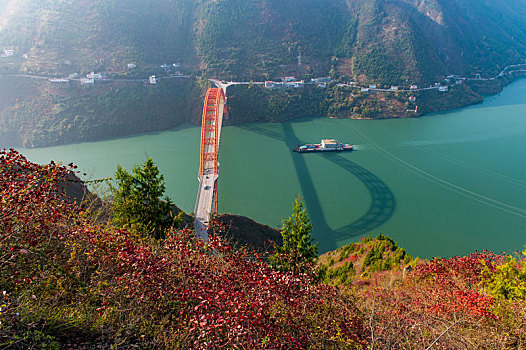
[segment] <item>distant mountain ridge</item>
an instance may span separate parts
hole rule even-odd
[[[0,0],[0,47],[12,47],[29,56],[21,64],[22,69],[35,72],[64,72],[68,70],[90,71],[99,69],[118,70],[128,63],[155,64],[166,62],[181,62],[210,77],[260,80],[294,72],[308,76],[328,74],[331,67],[358,81],[400,85],[405,82],[430,83],[451,74],[474,75],[495,75],[503,67],[526,57],[526,0],[287,0],[148,0],[101,0],[85,1],[63,0]],[[333,57],[340,58],[335,68]]]

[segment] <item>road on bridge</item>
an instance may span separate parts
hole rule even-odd
[[[218,159],[218,152],[223,118],[225,111],[226,98],[222,88],[213,88],[208,90],[205,100],[203,111],[201,137],[200,167],[198,176],[199,186],[194,213],[195,213],[194,225],[198,238],[208,241],[208,231],[210,215],[217,212],[217,183],[219,166]]]

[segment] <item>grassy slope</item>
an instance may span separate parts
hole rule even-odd
[[[371,336],[369,345],[380,348],[399,349],[442,348],[446,349],[471,348],[484,349],[507,348],[519,349],[524,347],[524,272],[524,259],[515,260],[488,252],[474,253],[464,257],[436,258],[429,261],[411,258],[388,237],[380,236],[374,239],[368,238],[320,256],[319,263],[325,273],[325,281],[354,296],[368,323]]]
[[[344,246],[336,250],[325,253],[318,260],[318,264],[325,273],[325,282],[335,285],[348,286],[356,286],[362,284],[368,284],[367,280],[376,274],[385,271],[402,272],[405,266],[415,265],[418,260],[415,260],[409,255],[391,239],[386,236],[380,235],[373,239],[371,236],[363,238],[361,241]]]

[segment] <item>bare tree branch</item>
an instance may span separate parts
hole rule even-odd
[[[445,335],[449,330],[462,321],[463,320],[457,320],[443,331],[429,346],[425,348],[425,350],[429,350],[433,345],[439,341],[441,337]]]

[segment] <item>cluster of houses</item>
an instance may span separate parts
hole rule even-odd
[[[392,92],[401,91],[408,91],[399,88],[399,86],[392,85],[390,88],[378,88],[376,84],[371,84],[367,87],[363,86],[359,88],[361,92],[380,91]],[[427,88],[423,88],[423,90],[432,89],[436,89],[440,92],[446,92],[449,90],[449,86],[444,86],[437,82]],[[338,86],[355,87],[357,82],[350,82],[347,84],[338,84]],[[414,84],[409,87],[409,91],[414,91],[419,90],[418,85]],[[459,80],[460,81],[456,81],[456,84],[459,84],[463,81]],[[449,84],[450,79],[445,79]]]
[[[368,92],[375,91],[386,92],[409,91],[414,92],[412,91],[421,90],[435,89],[441,92],[446,92],[450,89],[448,85],[444,86],[439,83],[435,83],[427,88],[419,89],[418,85],[414,84],[410,85],[409,90],[405,90],[405,89],[398,86],[393,85],[388,88],[380,88],[375,84],[371,84],[368,86],[363,86],[359,87],[361,92]],[[448,76],[445,82],[449,83],[454,80],[454,84],[461,84],[465,78],[462,78],[454,76]],[[337,84],[337,86],[344,87],[350,87],[352,88],[357,87],[357,83],[353,81],[344,84],[342,83]],[[411,95],[408,99],[410,103],[416,103],[416,97]]]
[[[10,49],[4,49],[0,51],[0,57],[2,58],[14,56],[15,52],[14,50]]]
[[[106,72],[97,73],[93,72],[90,73],[85,76],[87,77],[80,78],[80,84],[83,85],[94,85],[96,80],[97,81],[104,81],[111,80]]]
[[[179,63],[174,63],[170,64],[163,64],[159,67],[162,68],[164,70],[165,74],[179,76],[183,75],[182,74],[180,70],[181,64]]]
[[[388,89],[382,89],[378,88],[376,84],[371,84],[367,87],[361,87],[361,92],[378,91],[391,91],[395,92],[399,90],[399,87],[394,85],[392,86]],[[350,82],[350,83],[346,85],[341,85],[344,86],[356,86],[356,82]]]
[[[454,75],[450,75],[444,80],[449,84],[444,86],[439,83],[435,83],[427,88],[419,88],[417,84],[410,85],[409,90],[393,85],[388,88],[380,88],[375,84],[371,84],[367,86],[359,86],[356,82],[352,81],[348,83],[340,83],[336,86],[356,88],[359,88],[361,92],[380,91],[390,92],[405,91],[412,91],[432,89],[436,89],[441,92],[447,92],[451,83],[457,85],[464,82],[465,78]],[[293,89],[302,88],[306,85],[315,86],[324,90],[331,81],[331,77],[325,77],[313,78],[308,82],[301,80],[297,80],[295,76],[285,76],[279,81],[265,81],[263,86],[267,89]],[[111,80],[106,72],[97,73],[92,71],[84,77],[79,77],[78,73],[70,74],[68,78],[51,78],[47,80],[55,87],[65,88],[70,87],[70,80],[79,80],[81,85],[87,86],[94,85],[96,81],[106,81]],[[166,71],[179,68],[181,63],[174,63],[169,65],[165,64],[159,66]],[[146,85],[157,85],[158,79],[155,75],[151,75],[145,82]],[[6,57],[14,55],[14,50],[0,50],[1,57]],[[132,69],[137,67],[135,63],[128,63],[125,68]],[[416,102],[416,97],[412,96],[408,100],[412,103]]]
[[[453,83],[456,85],[463,84],[466,79],[465,77],[461,77],[457,75],[448,75],[446,79],[445,80],[448,84]],[[479,76],[480,78],[480,75]]]
[[[295,76],[282,77],[281,81],[265,81],[265,88],[270,89],[283,89],[298,88],[302,88],[306,85],[315,85],[319,88],[326,88],[328,83],[331,81],[331,77],[314,78],[309,82],[305,83],[305,80],[298,81]]]
[[[48,81],[53,87],[64,88],[70,87],[71,81],[74,80],[78,80],[80,83],[80,85],[87,86],[92,86],[98,81],[107,81],[111,80],[107,72],[96,72],[92,71],[84,77],[80,77],[78,73],[69,74],[68,78],[49,78]],[[154,74],[148,77],[145,83],[151,85],[156,85],[158,80],[158,79]],[[134,68],[136,64],[130,63],[126,65],[129,68]],[[177,67],[179,64],[174,64],[169,67]]]
[[[79,73],[73,73],[68,76],[68,78],[49,78],[48,81],[53,87],[64,88],[68,88],[70,85],[72,80],[79,80],[81,85],[87,86],[94,85],[96,81],[106,81],[111,80],[106,72],[97,73],[92,72],[83,77],[79,77]]]
[[[429,88],[432,89],[438,89],[438,91],[442,92],[446,92],[450,89],[449,88],[448,86],[443,86],[439,83],[437,82],[433,84],[435,85],[430,85]]]

